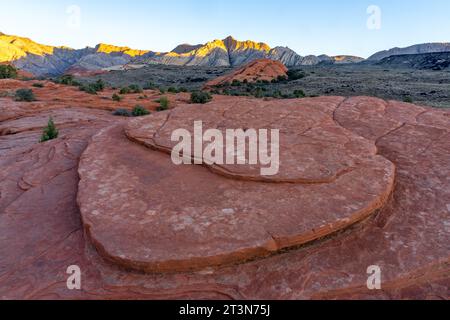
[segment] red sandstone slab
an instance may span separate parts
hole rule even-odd
[[[241,262],[273,253],[282,249],[304,244],[345,228],[369,216],[385,204],[393,188],[395,171],[394,165],[376,153],[375,146],[336,125],[330,116],[316,111],[296,100],[288,104],[263,106],[263,110],[254,111],[254,107],[249,100],[244,102],[241,112],[248,115],[237,117],[246,125],[257,124],[260,128],[275,122],[277,111],[281,113],[279,124],[287,136],[300,147],[312,140],[316,143],[327,142],[333,151],[322,154],[321,147],[306,150],[316,166],[327,165],[347,155],[354,162],[347,163],[345,170],[329,181],[324,181],[313,184],[296,181],[291,183],[237,180],[212,172],[203,166],[175,166],[168,154],[144,147],[127,139],[121,126],[106,129],[97,135],[82,156],[79,171],[81,177],[78,199],[85,227],[95,246],[102,256],[121,266],[148,272],[182,271]],[[163,125],[165,132],[180,125],[187,127],[192,115],[203,120],[213,128],[217,127],[223,114],[230,111],[218,106],[182,106],[169,117],[163,113],[134,121],[128,126],[127,135],[137,140],[150,136]],[[310,132],[309,140],[303,138],[294,128]],[[290,153],[288,157],[302,156],[301,150],[297,153]],[[158,136],[162,141],[168,141],[161,132]]]
[[[396,185],[393,198],[379,214],[352,229],[323,241],[263,259],[219,269],[205,269],[199,272],[171,274],[143,274],[119,269],[101,259],[95,250],[91,249],[89,240],[83,237],[76,200],[78,176],[76,170],[78,159],[89,136],[99,130],[97,124],[88,122],[75,130],[63,130],[63,138],[59,141],[36,144],[40,131],[22,131],[16,134],[0,137],[0,149],[7,151],[0,155],[1,178],[0,183],[0,236],[3,244],[0,248],[0,299],[312,299],[449,299],[450,276],[450,193],[450,145],[449,126],[445,124],[448,111],[425,108],[426,112],[417,116],[417,124],[408,112],[417,106],[402,103],[388,102],[384,116],[388,120],[395,111],[405,124],[381,136],[375,136],[380,154],[396,164]],[[354,109],[347,109],[347,104],[340,107],[335,113],[347,130],[358,132],[365,126],[368,131],[375,132],[379,124]],[[73,264],[80,265],[82,272],[82,290],[68,290],[66,286],[66,268]],[[376,263],[382,268],[382,290],[367,290],[366,267]],[[342,98],[321,97],[312,99],[303,99],[301,103],[311,103],[324,112],[331,115]],[[356,98],[347,99],[348,107],[363,99],[366,105],[377,104],[373,98]],[[2,113],[14,108],[9,98],[1,98]],[[23,103],[23,109],[39,116],[40,110],[29,109],[30,105]],[[215,100],[225,102],[235,98],[216,96]],[[21,150],[7,150],[22,144]],[[49,101],[43,110],[53,107]],[[33,182],[29,186],[21,181]],[[8,99],[8,106],[2,103]],[[445,133],[435,129],[445,129]]]
[[[200,105],[184,105],[167,113],[163,113],[154,117],[133,120],[126,128],[126,134],[132,140],[153,148],[169,153],[178,142],[171,141],[172,132],[180,128],[185,129],[194,136],[194,121],[203,121],[203,131],[210,129],[218,129],[226,137],[226,129],[241,129],[245,131],[249,129],[278,129],[280,133],[280,169],[277,174],[269,176],[261,176],[261,170],[266,165],[256,164],[224,164],[215,162],[209,165],[210,169],[227,177],[258,181],[302,183],[320,183],[331,182],[339,176],[354,167],[366,157],[371,157],[376,154],[376,149],[373,143],[337,125],[329,114],[318,111],[313,104],[297,100],[273,101],[265,101],[253,99],[237,99],[224,103],[220,101],[211,103],[206,106]],[[205,149],[207,144],[202,145]]]

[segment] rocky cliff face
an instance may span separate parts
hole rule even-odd
[[[148,51],[134,50],[127,47],[120,47],[104,44],[100,44],[93,48],[89,47],[77,50],[65,47],[56,47],[39,44],[27,38],[0,34],[0,62],[11,62],[17,67],[38,76],[51,75],[58,75],[63,73],[72,68],[81,69],[88,71],[96,70],[117,65],[123,65],[130,62],[135,57],[149,53]]]
[[[244,65],[258,59],[269,59],[279,61],[288,67],[303,65],[314,65],[326,61],[330,63],[347,63],[360,62],[363,58],[343,56],[336,57],[320,56],[309,56],[303,57],[287,47],[280,47],[270,48],[266,43],[250,41],[239,41],[230,36],[222,40],[216,40],[203,44],[195,45],[183,44],[176,47],[170,52],[164,53],[142,50],[136,50],[126,47],[121,47],[105,44],[100,44],[93,48],[88,47],[84,49],[77,50],[65,47],[54,47],[39,44],[27,38],[5,35],[0,33],[0,62],[11,62],[19,68],[38,76],[59,75],[71,70],[91,72],[113,67],[126,65],[130,63],[141,64],[159,64],[185,66],[232,67]]]
[[[234,67],[244,65],[252,61],[259,59],[269,59],[279,61],[288,67],[304,65],[315,65],[324,62],[341,64],[348,63],[356,63],[365,60],[359,57],[340,55],[342,56],[331,57],[324,55],[318,57],[313,55],[303,57],[288,47],[279,46],[271,49],[267,44],[259,42],[247,41],[239,41],[230,36],[222,40],[215,40],[204,45],[195,45],[183,44],[177,47],[169,53],[161,53],[157,54],[153,53],[147,54],[137,58],[135,62],[156,63],[185,66],[207,66],[214,67],[221,66]]]
[[[389,50],[381,51],[375,54],[368,58],[368,60],[379,61],[387,57],[399,55],[412,54],[436,53],[441,52],[450,52],[450,43],[427,43],[421,44],[411,46],[404,48],[394,48]]]

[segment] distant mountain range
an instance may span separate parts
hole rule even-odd
[[[411,46],[404,48],[395,48],[388,50],[383,51],[376,53],[368,58],[367,60],[372,61],[379,61],[385,58],[392,56],[403,55],[420,54],[433,53],[446,52],[450,52],[450,43],[427,43],[423,44],[419,44]]]
[[[263,42],[245,41],[239,41],[230,36],[222,40],[216,40],[203,44],[194,45],[186,44],[181,44],[169,52],[161,53],[148,50],[136,50],[125,47],[103,44],[99,44],[93,48],[75,49],[64,47],[55,47],[37,43],[27,38],[8,35],[0,33],[0,63],[11,63],[20,69],[38,76],[48,75],[53,76],[65,73],[85,73],[131,67],[140,67],[150,64],[160,64],[186,66],[235,67],[248,63],[256,59],[266,58],[279,61],[288,67],[305,65],[357,63],[365,60],[359,57],[346,55],[332,56],[323,55],[319,56],[302,56],[287,47],[278,47],[272,48]],[[425,44],[402,49],[397,48],[377,53],[367,60],[371,61],[378,61],[388,56],[412,53],[421,53],[450,51],[450,44],[441,43],[439,44]]]
[[[408,68],[424,70],[434,70],[436,71],[450,69],[450,52],[437,52],[435,53],[409,54],[403,55],[394,55],[384,58],[377,63],[377,65],[383,66],[391,68]]]

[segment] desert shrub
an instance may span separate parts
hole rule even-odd
[[[44,86],[44,84],[40,83],[35,83],[31,86],[38,88],[43,88]]]
[[[157,88],[157,86],[152,82],[147,82],[143,87],[144,90],[153,90]]]
[[[277,90],[273,92],[272,97],[275,98],[282,98],[282,92],[279,90]]]
[[[148,110],[143,107],[139,105],[138,105],[136,106],[135,106],[132,112],[132,114],[134,117],[138,117],[148,115],[151,113]]]
[[[305,77],[306,77],[306,75],[303,71],[299,70],[289,70],[287,73],[289,82],[290,81],[293,81],[301,79]]]
[[[193,91],[191,95],[191,102],[194,103],[204,104],[212,100],[212,96],[207,92],[201,91]]]
[[[85,92],[89,94],[93,94],[93,95],[97,94],[97,90],[96,90],[94,85],[92,84],[84,84],[86,85],[81,85],[79,86],[79,90]]]
[[[0,79],[16,78],[17,76],[17,70],[14,66],[8,65],[0,65]]]
[[[403,102],[409,103],[413,103],[414,102],[412,98],[413,97],[411,97],[407,96],[409,97],[404,97],[403,100]]]
[[[123,95],[131,93],[131,91],[129,87],[123,87],[119,92],[119,94]]]
[[[126,87],[121,88],[120,92],[119,93],[123,95],[128,94],[133,94],[142,93],[143,91],[143,90],[139,85],[133,84]]]
[[[63,75],[59,80],[58,82],[64,85],[68,85],[73,86],[79,85],[79,83],[75,81],[74,76],[72,75]]]
[[[167,97],[161,97],[158,101],[160,105],[161,106],[157,107],[157,111],[164,111],[169,109],[169,101]]]
[[[118,102],[120,102],[122,99],[123,98],[119,95],[115,93],[114,93],[112,97],[112,100]]]
[[[90,85],[95,89],[95,91],[99,92],[97,91],[102,91],[104,90],[106,85],[105,84],[103,80],[101,78],[94,83]]]
[[[47,125],[44,129],[41,138],[40,143],[55,139],[57,138],[59,134],[58,130],[57,130],[52,118],[50,117]]]
[[[180,87],[182,88],[179,88],[179,91],[184,93],[188,92],[188,89],[184,87]]]
[[[90,94],[97,94],[97,92],[102,91],[103,91],[106,85],[105,85],[104,81],[100,79],[95,82],[82,85],[78,86],[80,90]]]
[[[257,98],[263,98],[264,96],[264,94],[262,88],[257,88],[254,93],[254,96]]]
[[[133,93],[142,93],[143,91],[143,90],[139,85],[133,84],[129,86],[130,92]]]
[[[114,116],[118,116],[129,117],[133,116],[132,112],[128,111],[130,110],[122,109],[116,109],[113,113]]]
[[[170,87],[166,90],[170,93],[177,93],[180,91],[176,88],[174,87]]]
[[[286,82],[288,79],[288,77],[283,75],[281,75],[277,77],[277,82]]]
[[[302,98],[306,97],[306,95],[304,91],[302,90],[294,90],[294,92],[293,93],[296,98]]]
[[[166,89],[161,87],[162,88],[159,88],[161,94],[164,94],[168,91]]]
[[[239,80],[235,79],[234,79],[231,84],[231,86],[241,86],[241,82]]]
[[[33,91],[30,89],[20,89],[15,92],[15,100],[18,101],[22,101],[29,102],[34,101],[36,100]]]

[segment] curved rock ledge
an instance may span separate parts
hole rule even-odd
[[[331,114],[314,109],[310,101],[269,102],[239,99],[240,105],[214,103],[203,106],[182,106],[169,112],[131,121],[125,129],[120,125],[105,129],[95,136],[82,156],[79,167],[80,181],[78,199],[84,225],[95,246],[103,257],[121,266],[147,272],[177,272],[244,262],[259,257],[263,257],[286,248],[302,245],[338,231],[366,218],[384,206],[393,189],[396,168],[391,162],[376,154],[377,149],[373,143],[350,132],[335,123]],[[280,146],[280,174],[269,179],[272,183],[262,180],[253,166],[225,165],[227,174],[213,166],[209,169],[203,166],[175,166],[166,152],[171,148],[170,136],[172,131],[179,128],[192,128],[195,120],[203,120],[205,128],[279,128],[281,137]],[[150,147],[146,149],[135,141]],[[291,180],[286,180],[290,176],[296,176]]]
[[[33,103],[17,102],[10,97],[0,98],[1,129],[12,133],[0,137],[0,239],[0,299],[9,299],[239,299],[264,300],[287,299],[449,299],[450,273],[450,110],[421,107],[411,104],[366,97],[340,98],[335,96],[301,99],[302,106],[309,105],[333,118],[340,126],[375,143],[379,154],[396,164],[396,180],[393,195],[383,209],[358,225],[320,241],[261,259],[221,268],[207,268],[194,272],[149,274],[122,269],[102,258],[86,237],[77,203],[79,158],[93,135],[103,128],[125,120],[113,117],[103,110],[116,105],[102,97],[79,92],[76,88],[49,85],[44,88],[32,88],[32,82],[0,80],[0,90],[14,90],[27,87],[35,91],[39,101]],[[60,138],[43,144],[37,143],[48,116],[50,111],[60,130]],[[67,266],[75,264],[82,269],[82,290],[67,290]],[[382,271],[382,290],[368,290],[366,269],[369,265],[379,265]],[[230,105],[243,98],[214,96],[214,101]],[[128,141],[120,134],[130,149],[129,159],[135,147],[150,152],[144,148]],[[169,95],[174,107],[187,98]],[[125,103],[132,107],[139,101],[130,96]]]

